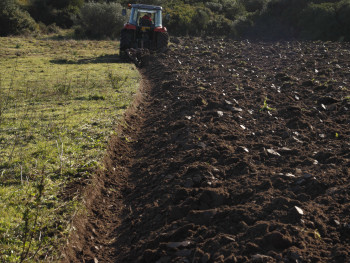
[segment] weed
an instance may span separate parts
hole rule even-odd
[[[128,80],[128,76],[127,75],[123,76],[118,74],[113,73],[112,71],[108,71],[107,75],[108,79],[110,82],[111,86],[115,91],[119,92],[121,89],[125,84]]]
[[[72,86],[61,83],[59,83],[55,85],[54,88],[56,90],[57,94],[62,95],[68,95],[70,93],[71,87]]]
[[[274,108],[272,108],[268,106],[267,101],[268,100],[266,96],[263,103],[263,104],[260,109],[260,111],[266,111],[277,110]]]

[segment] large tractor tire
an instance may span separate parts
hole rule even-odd
[[[162,52],[166,50],[168,45],[169,37],[168,33],[166,32],[159,32],[157,36],[157,51]]]
[[[121,58],[125,58],[126,55],[125,50],[126,50],[132,47],[133,33],[133,31],[132,30],[122,29],[120,37],[120,56]]]

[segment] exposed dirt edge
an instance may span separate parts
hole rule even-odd
[[[148,80],[143,77],[137,92],[132,103],[126,111],[123,117],[116,128],[116,134],[110,138],[105,156],[102,161],[103,167],[97,170],[83,191],[82,198],[83,208],[74,216],[71,227],[71,232],[66,245],[62,250],[61,262],[96,262],[98,253],[104,255],[108,253],[106,248],[114,242],[113,234],[106,232],[106,222],[114,226],[109,229],[115,229],[119,223],[119,219],[124,207],[122,200],[122,195],[123,189],[127,188],[128,165],[132,155],[128,142],[133,139],[133,135],[135,132],[133,125],[128,124],[137,121],[138,116],[137,112],[145,97],[145,92],[150,89]],[[90,245],[95,238],[98,239],[93,243],[100,244],[93,247]],[[97,215],[103,211],[103,215]],[[92,233],[92,236],[87,236]]]

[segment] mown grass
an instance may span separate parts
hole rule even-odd
[[[10,37],[0,39],[0,201],[0,262],[28,262],[55,261],[59,256],[58,249],[65,240],[69,232],[69,223],[79,204],[77,194],[63,195],[66,185],[87,181],[101,162],[108,140],[115,126],[132,99],[133,95],[138,87],[140,78],[138,72],[132,64],[120,63],[116,55],[117,43],[113,41],[88,41],[58,40]]]

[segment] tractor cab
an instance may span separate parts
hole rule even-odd
[[[127,50],[131,48],[135,49],[136,48],[147,49],[155,51],[161,51],[167,48],[169,38],[167,30],[162,24],[162,7],[158,6],[139,4],[129,4],[129,8],[131,9],[130,16],[128,22],[124,26],[121,32],[120,43],[120,54]],[[123,15],[126,15],[126,9],[123,10]]]
[[[156,28],[162,27],[162,7],[158,6],[140,5],[132,5],[131,14],[129,20],[129,24],[142,27],[143,26],[148,26]]]

